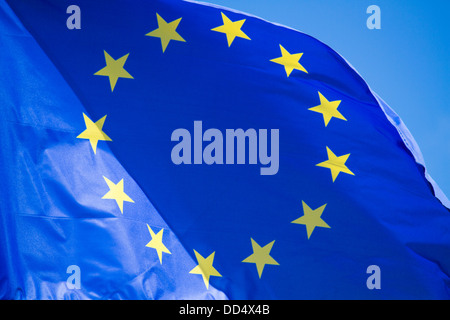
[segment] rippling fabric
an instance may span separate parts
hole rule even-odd
[[[417,144],[393,110],[375,94],[347,61],[323,43],[301,32],[229,9],[186,1],[77,1],[78,11],[67,1],[9,1],[0,3],[0,297],[4,299],[449,299],[450,217],[448,201],[427,173]],[[242,145],[230,134],[248,134]]]

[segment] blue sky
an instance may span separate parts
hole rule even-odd
[[[431,0],[427,1],[409,0],[375,0],[371,1],[361,0],[209,0],[208,2],[242,11],[262,18],[269,21],[285,25],[310,35],[327,44],[350,62],[372,88],[401,118],[411,132],[422,152],[428,171],[446,195],[450,197],[450,114],[450,106],[447,102],[450,91],[450,29],[447,16],[450,11],[450,1]],[[377,5],[381,11],[381,30],[369,30],[365,24],[369,16],[366,11],[370,5]]]

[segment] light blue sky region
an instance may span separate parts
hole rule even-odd
[[[450,196],[450,106],[449,102],[450,86],[450,23],[448,19],[450,12],[450,1],[436,0],[376,0],[372,1],[360,0],[213,0],[208,2],[242,11],[262,18],[269,21],[285,25],[310,35],[327,44],[346,59],[357,70],[370,86],[400,117],[411,132],[422,152],[428,172],[448,197]],[[371,30],[367,28],[366,22],[370,15],[366,12],[369,5],[377,5],[381,11],[381,30]]]

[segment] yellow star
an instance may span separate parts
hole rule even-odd
[[[331,171],[333,183],[335,181],[339,173],[342,172],[352,175],[354,175],[354,173],[348,169],[345,163],[349,157],[351,155],[349,154],[343,155],[338,157],[327,147],[328,160],[315,165],[320,167],[329,168]]]
[[[151,235],[152,239],[146,246],[152,248],[154,248],[157,252],[161,265],[162,263],[162,252],[166,253],[171,254],[171,253],[162,242],[163,230],[165,229],[161,229],[156,235],[153,231],[147,223],[147,225],[148,229]]]
[[[102,130],[106,117],[106,115],[94,123],[87,115],[83,113],[84,121],[85,121],[86,129],[82,133],[77,136],[77,138],[84,139],[88,139],[95,154],[96,152],[97,144],[99,140],[106,141],[112,141]]]
[[[297,224],[302,224],[306,226],[308,240],[311,235],[315,228],[315,227],[319,227],[330,228],[330,226],[323,220],[322,220],[321,216],[326,206],[326,204],[314,210],[313,210],[302,200],[304,215],[291,222]]]
[[[105,50],[104,52],[105,59],[106,63],[106,66],[100,70],[95,73],[94,75],[104,76],[108,76],[110,81],[111,91],[113,91],[117,82],[118,78],[122,78],[135,79],[124,69],[124,65],[129,55],[128,53],[115,61]]]
[[[226,34],[228,44],[229,48],[236,37],[238,37],[246,39],[251,40],[241,29],[245,21],[245,19],[233,22],[222,12],[221,12],[223,23],[223,25],[219,26],[210,30],[214,31],[219,32]]]
[[[280,46],[282,56],[271,60],[269,61],[283,65],[285,69],[287,76],[289,77],[291,73],[294,69],[302,71],[306,73],[308,73],[306,69],[299,63],[300,58],[302,57],[303,53],[290,54],[280,43],[279,47]]]
[[[214,276],[221,277],[223,276],[212,266],[214,258],[215,252],[214,252],[205,259],[198,252],[194,250],[194,251],[198,264],[195,268],[190,271],[189,273],[194,274],[198,274],[202,275],[203,280],[207,289],[209,288],[209,280],[210,276]]]
[[[255,263],[258,271],[259,278],[261,278],[263,270],[266,264],[273,265],[278,265],[280,264],[276,261],[269,255],[275,241],[272,242],[263,247],[259,246],[259,244],[251,238],[251,241],[253,250],[253,254],[248,257],[241,262],[250,263]]]
[[[148,36],[160,38],[162,47],[162,52],[166,52],[165,51],[168,45],[171,40],[186,42],[177,32],[176,30],[182,18],[180,18],[169,23],[167,23],[157,12],[156,14],[157,18],[158,28],[146,34]]]
[[[336,109],[338,108],[340,103],[341,103],[341,100],[331,101],[329,101],[319,92],[318,91],[320,100],[320,105],[307,109],[309,110],[320,113],[323,115],[325,126],[327,126],[329,122],[333,117],[347,121],[347,119]]]
[[[122,214],[123,214],[123,202],[125,201],[134,203],[134,202],[124,191],[124,186],[123,179],[121,180],[116,184],[115,184],[107,178],[103,176],[104,179],[110,189],[102,198],[103,199],[111,199],[115,200]]]

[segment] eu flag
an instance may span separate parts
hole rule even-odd
[[[0,297],[4,299],[448,299],[450,295],[450,203],[428,175],[417,144],[395,112],[375,94],[347,61],[326,45],[306,34],[230,9],[188,1],[79,0],[0,1]]]

